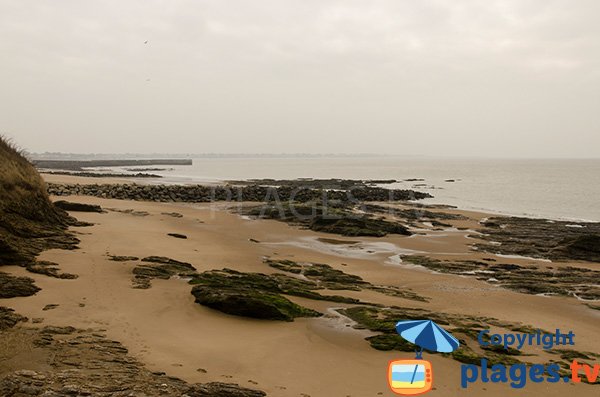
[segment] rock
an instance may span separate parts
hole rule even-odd
[[[75,194],[109,198],[170,202],[244,201],[265,202],[273,200],[307,202],[315,200],[321,200],[325,197],[327,201],[339,201],[352,202],[357,200],[370,201],[381,201],[416,200],[431,197],[428,193],[424,193],[412,190],[393,190],[368,185],[364,182],[348,181],[340,181],[342,189],[338,188],[338,182],[306,183],[300,180],[288,181],[277,187],[257,184],[238,186],[166,185],[147,185],[142,187],[134,184],[75,185],[71,184],[47,184],[47,193],[59,196]]]
[[[123,256],[113,255],[109,255],[110,260],[119,262],[126,261],[135,261],[139,260],[139,258],[134,256]]]
[[[160,214],[170,216],[172,217],[179,218],[183,217],[183,215],[179,213],[175,212],[164,212]]]
[[[142,259],[143,262],[157,263],[159,264],[172,266],[172,267],[182,271],[188,270],[191,271],[196,271],[195,267],[189,263],[176,260],[171,258],[159,256],[149,256]]]
[[[66,211],[85,212],[92,212],[101,213],[106,212],[98,205],[87,204],[81,203],[69,202],[67,201],[62,200],[54,202],[55,206]]]
[[[182,234],[176,233],[170,233],[166,234],[169,235],[169,236],[181,239],[187,239],[187,236]]]
[[[256,397],[265,396],[264,392],[226,383],[191,384],[162,372],[152,372],[134,358],[128,355],[128,351],[120,343],[107,339],[104,335],[95,333],[89,330],[79,330],[69,327],[55,327],[60,335],[54,339],[52,334],[44,333],[44,329],[18,327],[11,330],[11,342],[16,342],[17,347],[22,345],[26,347],[8,351],[6,358],[9,362],[17,357],[25,362],[35,362],[38,367],[45,370],[22,370],[10,372],[4,371],[0,380],[0,396],[7,397],[44,396],[48,397],[89,396],[107,397],[112,396],[136,396],[155,397],[164,396],[213,397]],[[31,349],[30,340],[37,349]],[[72,332],[61,332],[65,329]]]
[[[30,272],[38,274],[42,274],[48,276],[63,279],[75,279],[79,277],[75,274],[67,273],[60,273],[57,263],[46,261],[36,261],[26,265],[26,269]]]
[[[24,322],[28,320],[28,318],[15,313],[14,310],[6,307],[0,306],[0,331],[13,327],[20,322]]]
[[[192,292],[197,303],[223,312],[229,314],[254,318],[274,320],[291,321],[297,317],[313,317],[321,315],[318,312],[304,308],[277,294],[243,288],[239,288],[232,290],[217,289],[209,286],[198,285],[193,288]]]
[[[139,289],[146,289],[151,287],[151,280],[155,278],[164,279],[168,279],[173,276],[186,277],[192,277],[197,274],[196,269],[189,263],[175,260],[170,258],[158,256],[150,256],[142,259],[143,262],[147,262],[148,264],[136,266],[132,272],[134,274],[133,287]]]
[[[77,222],[71,217],[64,211],[54,206],[47,197],[46,185],[31,163],[24,157],[22,153],[4,139],[0,137],[0,265],[24,265],[34,260],[35,256],[45,249],[56,248],[74,249],[78,241],[66,228]]]
[[[600,234],[584,234],[578,236],[567,238],[561,241],[558,247],[555,248],[552,252],[553,255],[563,255],[569,258],[579,260],[584,260],[600,262]]]
[[[309,228],[314,231],[339,234],[345,236],[365,236],[382,237],[388,234],[412,235],[404,225],[383,220],[376,220],[363,217],[361,218],[329,219],[325,218],[316,218],[310,223]]]
[[[516,255],[557,260],[583,260],[596,263],[600,262],[600,222],[575,222],[515,217],[493,217],[483,223],[484,229],[480,230],[481,234],[471,236],[485,241],[474,245],[478,250],[509,255]]]
[[[51,310],[56,308],[60,306],[57,304],[48,304],[46,305],[41,309],[44,311]]]
[[[388,295],[424,302],[428,299],[418,295],[406,288],[401,288],[393,286],[375,285],[365,281],[358,276],[343,272],[325,264],[303,262],[299,263],[289,260],[275,260],[265,259],[264,262],[271,267],[289,273],[301,275],[308,280],[314,282],[321,288],[332,290],[345,290],[358,291],[367,289]]]
[[[600,300],[600,287],[590,284],[588,280],[595,280],[600,279],[600,271],[593,270],[581,267],[567,266],[558,266],[552,269],[546,267],[532,266],[523,266],[512,264],[466,260],[441,260],[419,255],[407,255],[402,257],[402,261],[427,268],[436,272],[453,274],[474,278],[491,283],[495,285],[523,293],[536,295],[537,294],[572,296],[590,300]]]
[[[52,326],[46,326],[42,328],[40,332],[44,334],[60,334],[62,335],[66,334],[70,334],[76,331],[77,330],[73,327],[69,326],[64,327]]]
[[[0,272],[0,298],[24,297],[33,295],[42,290],[34,284],[34,280],[28,277],[21,277],[13,276],[7,273]]]
[[[174,274],[167,269],[156,266],[147,266],[141,265],[143,266],[136,266],[132,271],[134,275],[139,276],[150,278],[168,279]]]
[[[515,332],[535,332],[535,328],[516,323],[502,322],[494,318],[434,312],[423,309],[409,308],[393,306],[389,307],[357,306],[343,309],[335,309],[341,314],[353,320],[357,323],[353,328],[362,329],[367,329],[377,334],[366,338],[372,348],[385,351],[394,350],[409,352],[414,352],[415,345],[408,342],[397,334],[395,327],[398,319],[409,320],[416,320],[429,319],[443,326],[461,340],[461,346],[448,356],[459,362],[480,365],[483,358],[494,364],[501,364],[510,365],[521,362],[515,357],[524,354],[516,349],[509,350],[499,349],[482,349],[482,353],[474,351],[470,348],[473,344],[478,345],[478,337],[479,331],[493,327],[500,327]],[[468,340],[472,343],[464,342]]]
[[[190,397],[216,397],[220,396],[225,397],[262,397],[266,396],[266,392],[241,387],[235,384],[222,383],[218,382],[213,382],[211,383],[195,385],[187,392]]]
[[[321,315],[313,310],[304,308],[291,302],[282,295],[296,296],[316,300],[323,300],[342,303],[361,303],[358,299],[335,295],[322,295],[317,291],[325,286],[308,279],[302,279],[282,274],[245,273],[229,269],[222,269],[203,272],[193,277],[189,284],[195,285],[192,291],[197,303],[231,314],[257,318],[266,318],[287,321],[291,321],[295,317],[310,317]],[[356,286],[349,284],[342,286],[331,281],[330,285],[356,290]],[[346,275],[356,281],[352,275]],[[290,267],[292,274],[294,268]],[[316,276],[315,281],[320,282]]]
[[[365,236],[382,237],[391,233],[395,234],[408,235],[412,234],[406,227],[399,223],[381,219],[376,219],[371,216],[357,213],[352,207],[342,203],[330,203],[325,206],[320,203],[305,204],[291,203],[276,203],[242,209],[242,214],[259,218],[274,219],[293,224],[302,225],[312,230],[321,232],[339,234],[346,236]]]

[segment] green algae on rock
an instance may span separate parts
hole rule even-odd
[[[321,288],[332,290],[345,290],[358,291],[367,289],[391,296],[399,297],[412,300],[426,302],[426,298],[418,295],[408,289],[385,285],[374,285],[364,280],[359,276],[351,274],[335,269],[329,265],[324,264],[303,262],[301,263],[289,260],[279,260],[265,259],[264,262],[271,267],[289,273],[300,275],[315,283]]]
[[[412,234],[407,227],[399,223],[373,217],[369,214],[365,214],[355,210],[345,202],[327,202],[327,206],[320,202],[304,203],[286,202],[284,203],[271,203],[242,209],[242,214],[253,217],[265,219],[273,219],[304,227],[314,231],[336,234],[353,237],[363,236],[382,237],[391,234],[408,235]]]

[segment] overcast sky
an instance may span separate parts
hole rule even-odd
[[[255,0],[251,1],[115,0],[0,0],[0,130],[30,151],[95,152],[131,152],[364,153],[549,157],[600,157],[600,1],[596,0],[338,0]]]

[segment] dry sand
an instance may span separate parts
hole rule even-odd
[[[8,299],[2,303],[31,318],[44,318],[44,324],[106,329],[108,337],[121,342],[151,369],[163,371],[191,382],[224,381],[265,390],[270,396],[355,397],[395,395],[387,389],[386,372],[388,360],[413,357],[411,353],[375,351],[363,338],[370,333],[349,328],[344,318],[334,316],[312,319],[298,319],[291,323],[251,320],[223,314],[194,303],[191,288],[184,280],[153,280],[150,290],[131,289],[131,273],[134,263],[110,261],[106,254],[139,256],[160,255],[192,263],[200,271],[227,267],[242,271],[273,272],[262,260],[264,256],[325,263],[375,283],[401,286],[431,299],[428,303],[416,302],[372,292],[347,293],[370,301],[409,307],[424,307],[436,311],[486,316],[528,324],[545,329],[574,330],[577,350],[599,352],[598,329],[600,314],[572,298],[531,296],[502,289],[471,278],[439,274],[391,262],[389,257],[404,249],[424,252],[439,257],[481,257],[468,249],[467,231],[433,232],[423,236],[349,239],[299,229],[277,221],[249,220],[225,210],[223,205],[204,204],[200,205],[136,202],[85,197],[68,197],[73,201],[98,204],[105,208],[148,212],[145,216],[113,211],[106,213],[73,213],[79,220],[95,223],[90,227],[75,228],[81,241],[80,249],[73,251],[50,250],[39,258],[59,263],[62,271],[80,275],[76,280],[64,280],[28,273],[22,268],[10,267],[2,270],[34,278],[41,291],[33,297]],[[436,388],[430,396],[562,396],[568,393],[575,396],[598,396],[598,386],[540,383],[516,391],[505,384],[474,383],[466,390],[460,388],[460,364],[450,359],[425,355],[433,364]],[[290,298],[298,303],[323,311],[341,305],[332,303]],[[318,237],[360,241],[362,248],[320,243]],[[73,177],[51,176],[48,180],[67,182]],[[187,234],[186,240],[169,237],[172,232]],[[42,311],[46,304],[59,304],[54,310]],[[162,213],[177,212],[183,215],[180,219]],[[514,259],[512,263],[532,263],[526,259]],[[486,214],[468,213],[476,220]]]

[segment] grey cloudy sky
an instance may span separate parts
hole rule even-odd
[[[558,157],[599,157],[600,140],[600,2],[596,0],[338,0],[213,0],[102,0],[0,0],[0,130],[31,151],[99,152],[245,152],[376,153]]]

